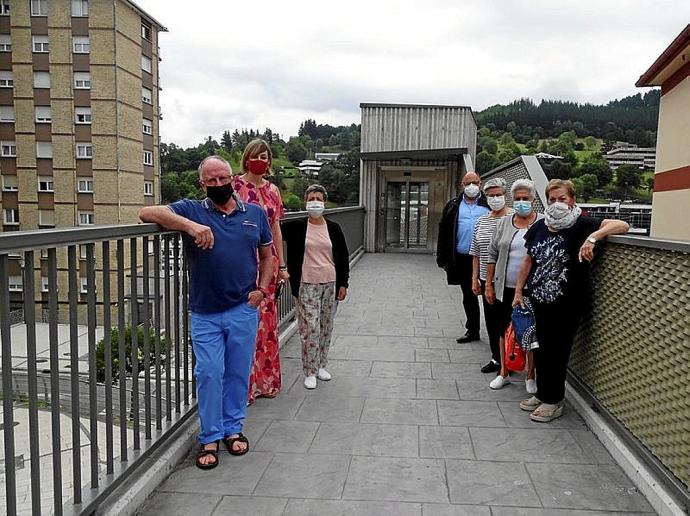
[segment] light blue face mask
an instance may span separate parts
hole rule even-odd
[[[517,214],[522,216],[526,216],[530,214],[533,210],[532,202],[530,201],[521,200],[521,201],[513,201],[513,207]]]

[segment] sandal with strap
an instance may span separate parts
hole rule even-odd
[[[247,438],[240,432],[237,437],[226,436],[223,440],[227,448],[228,452],[232,455],[238,456],[246,454],[249,450],[249,442]],[[232,445],[236,442],[246,443],[245,449],[241,450],[234,450]]]
[[[543,403],[535,410],[530,414],[530,419],[537,422],[550,422],[555,419],[561,417],[563,412],[563,408],[562,404],[549,404]]]
[[[219,445],[217,440],[216,443],[216,449],[205,449],[203,444],[200,450],[196,457],[196,466],[200,469],[205,470],[209,470],[214,468],[218,465],[219,461],[218,457]],[[201,463],[200,460],[207,456],[213,456],[215,460],[209,463]]]

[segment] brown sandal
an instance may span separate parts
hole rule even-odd
[[[234,437],[226,436],[223,440],[227,448],[229,453],[232,455],[238,456],[246,454],[249,450],[249,442],[247,438],[239,431],[238,437]],[[243,450],[234,450],[232,445],[236,442],[246,443],[246,448]]]
[[[215,441],[216,449],[205,449],[203,444],[200,450],[196,457],[196,466],[200,469],[205,470],[209,470],[214,468],[218,465],[219,461],[218,457],[219,445],[218,441]],[[204,464],[200,462],[200,459],[209,455],[214,457],[214,462]]]

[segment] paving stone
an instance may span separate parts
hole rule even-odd
[[[448,498],[443,460],[429,459],[370,457],[353,457],[343,495],[343,499],[404,501],[417,502],[447,502]]]
[[[624,516],[640,516],[645,515],[650,516],[657,513],[624,512],[626,513],[617,512],[580,510],[570,509],[557,509],[551,508],[547,509],[531,508],[509,507],[492,507],[491,509],[493,516]]]
[[[421,457],[438,458],[469,459],[474,459],[475,455],[472,443],[468,429],[463,427],[445,427],[419,426],[419,445]]]
[[[357,397],[378,398],[392,398],[411,399],[415,397],[416,391],[415,379],[405,378],[373,378],[337,377],[328,382],[323,382],[316,390],[324,393],[335,394]]]
[[[415,358],[416,362],[449,362],[448,350],[442,349],[415,349]]]
[[[332,360],[329,358],[327,369],[333,376],[344,376],[367,377],[370,375],[372,365],[372,361],[346,360]]]
[[[506,424],[496,403],[492,402],[438,400],[439,421],[441,425],[464,426],[489,427],[505,427]]]
[[[419,448],[418,439],[418,427],[411,425],[383,424],[343,423],[322,423],[310,448],[310,453],[337,454],[399,457],[417,457]]]
[[[258,451],[285,452],[306,452],[312,442],[318,428],[319,424],[315,422],[293,421],[273,421],[257,444],[253,448]]]
[[[511,383],[499,390],[494,390],[489,387],[489,381],[483,380],[476,381],[456,380],[459,396],[461,400],[474,401],[513,401],[518,403],[529,396],[526,392],[523,383]]]
[[[486,381],[486,376],[480,371],[481,365],[479,361],[475,363],[432,363],[432,376],[434,379],[453,380],[461,380]],[[489,381],[495,374],[488,377]]]
[[[369,346],[353,345],[348,350],[346,358],[353,360],[386,361],[414,362],[414,347],[410,346],[403,346],[392,344],[381,344],[374,346]]]
[[[232,496],[225,496],[222,500],[213,514],[215,516],[244,516],[248,515],[273,516],[278,516],[282,515],[288,502],[287,498],[248,497]],[[195,514],[193,511],[186,514]]]
[[[372,377],[386,378],[387,377],[420,378],[431,378],[431,367],[429,363],[409,362],[382,362],[378,361],[374,363],[371,374]]]
[[[370,399],[366,400],[361,419],[361,423],[381,423],[402,424],[425,425],[438,425],[438,418],[435,401],[428,400]]]
[[[430,504],[426,503],[422,505],[422,516],[491,516],[491,510],[488,506],[468,505],[444,504]]]
[[[419,378],[417,381],[417,385],[416,398],[423,399],[443,399],[458,400],[459,397],[455,381],[449,380],[443,380],[425,379]]]
[[[210,494],[188,493],[179,493],[167,492],[156,494],[153,498],[149,499],[143,507],[139,509],[138,513],[143,515],[150,516],[187,515],[192,514],[202,516],[210,516],[221,501],[222,497]]]
[[[586,425],[576,412],[567,404],[561,417],[548,423],[535,422],[530,419],[529,412],[520,409],[519,402],[497,402],[506,423],[509,427],[522,428],[542,428],[545,426],[552,428],[585,429]],[[528,395],[520,399],[527,399]]]
[[[389,502],[365,501],[333,500],[311,500],[291,499],[288,504],[283,516],[322,516],[326,515],[343,516],[384,515],[407,516],[421,516],[421,504],[415,503]]]
[[[306,421],[321,421],[325,422],[340,421],[348,422],[359,421],[366,398],[361,398],[347,397],[340,393],[335,395],[308,396],[300,408],[295,419]],[[322,386],[324,382],[319,382],[319,386]]]

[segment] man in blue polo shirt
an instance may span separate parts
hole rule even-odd
[[[209,156],[199,166],[200,183],[208,196],[202,201],[185,199],[166,206],[143,207],[138,214],[142,221],[156,223],[165,228],[182,232],[189,266],[190,284],[189,302],[193,348],[196,360],[195,372],[198,394],[198,406],[201,428],[199,439],[202,447],[195,464],[203,470],[217,467],[219,441],[223,440],[230,454],[241,455],[248,451],[248,441],[241,431],[246,412],[249,375],[253,358],[258,319],[257,307],[267,294],[273,268],[270,247],[272,236],[265,212],[259,206],[242,203],[234,193],[231,182],[232,172],[229,163],[219,156]],[[257,287],[257,249],[259,258]]]

